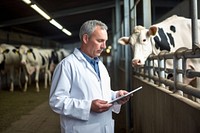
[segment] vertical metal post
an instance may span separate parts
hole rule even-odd
[[[175,81],[178,81],[174,83],[176,84],[178,82],[184,83],[183,82],[183,73],[178,72],[179,70],[183,70],[183,59],[181,58],[179,59],[177,59],[177,69],[176,74],[177,72],[177,77],[174,77],[178,79]],[[181,95],[183,95],[183,92],[179,90],[178,89],[178,93]]]
[[[129,26],[130,28],[130,24],[129,21],[130,23],[129,10],[129,0],[124,0],[124,27],[125,25],[124,30],[125,36],[129,36],[130,35],[130,31]],[[127,89],[128,89],[129,85],[128,87],[129,81],[129,74],[130,58],[129,53],[130,55],[130,48],[131,50],[130,46],[126,46],[128,47],[125,47],[125,83],[126,81]]]
[[[135,0],[130,0],[130,8],[129,6],[130,10],[130,30],[128,31],[132,32],[133,29],[137,23],[136,11],[136,7],[137,8],[135,4]],[[132,113],[133,103],[131,102],[127,103],[129,104],[129,108],[130,116],[129,121],[130,129],[131,131],[128,132],[131,132],[132,130],[133,128],[135,123],[133,121],[134,117],[133,119],[133,111]],[[133,70],[132,66],[130,66],[130,70],[129,75],[130,79],[132,79]],[[130,52],[129,56],[130,54],[130,61],[131,59],[132,61],[133,53],[132,48],[131,48]],[[129,87],[132,88],[133,88],[133,85],[132,80],[128,80],[130,81],[129,85],[130,83]],[[131,61],[130,62],[129,64],[132,64]]]
[[[198,38],[198,11],[197,4],[197,0],[191,0],[191,11],[192,21],[191,19],[192,23],[192,49],[194,50],[196,46],[200,47],[200,46]]]
[[[198,23],[198,9],[197,4],[198,6],[197,0],[191,0],[191,8],[192,24],[192,50],[194,51],[196,48],[197,45],[200,49],[200,45],[198,37],[198,28],[199,30]],[[200,82],[199,84],[200,79],[198,77],[197,80],[197,88],[200,88]],[[199,99],[196,100],[199,102]]]
[[[174,81],[174,91],[178,94],[182,95],[183,97],[183,92],[177,89],[178,87],[177,88],[177,83],[182,82],[183,82],[183,78],[182,75],[183,77],[182,73],[179,73],[179,70],[183,70],[183,65],[182,60],[183,62],[182,58],[178,59],[175,51],[175,54],[173,56],[173,65],[174,71],[173,69],[174,73],[173,71],[174,75],[173,73]]]
[[[144,26],[148,28],[149,27],[150,27],[152,19],[151,14],[151,0],[143,0],[143,20]]]
[[[152,82],[154,81],[150,78],[152,78],[154,74],[152,73],[154,73],[153,70],[153,61],[154,60],[150,59],[146,61],[148,61],[148,70],[149,80],[147,81]]]
[[[133,1],[135,0],[131,0],[130,2],[130,6],[131,10],[130,13],[131,25],[130,29],[132,30],[137,24],[137,19],[136,15],[137,11],[137,5],[134,4],[138,4]],[[131,30],[131,32],[132,32],[132,31]]]
[[[115,20],[116,24],[114,29],[115,29],[117,30],[113,31],[114,35],[113,39],[113,43],[112,54],[114,55],[112,55],[114,59],[113,58],[114,70],[114,74],[117,74],[117,69],[119,68],[117,68],[119,65],[118,66],[119,62],[119,57],[118,59],[119,55],[118,57],[119,54],[117,41],[120,36],[120,27],[121,15],[120,11],[121,13],[120,8],[120,0],[115,0]],[[113,87],[116,89],[118,85],[118,76],[120,75],[115,76],[113,77],[114,79],[113,78],[114,82]]]
[[[129,71],[130,72],[130,46],[126,46],[125,49],[125,84],[128,91],[130,90],[130,78],[129,73],[130,75]],[[125,36],[129,36],[130,34],[130,15],[129,13],[130,9],[129,4],[129,0],[124,0],[124,30]],[[130,111],[129,107],[130,108],[129,104],[126,104],[126,129],[127,133],[129,133],[130,127],[130,112],[129,109]]]
[[[162,58],[158,57],[161,59],[158,59],[158,66],[159,70],[158,68],[159,74],[159,78],[165,78],[164,64],[165,64],[164,58]],[[159,80],[159,86],[164,86],[164,84],[160,82],[162,81]]]

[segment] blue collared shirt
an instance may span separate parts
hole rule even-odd
[[[79,49],[85,58],[92,66],[97,74],[98,74],[98,75],[100,79],[100,73],[98,64],[99,60],[98,56],[97,58],[96,56],[94,59],[90,57],[84,53]]]

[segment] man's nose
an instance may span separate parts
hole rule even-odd
[[[101,47],[104,49],[106,48],[106,42],[103,42]]]

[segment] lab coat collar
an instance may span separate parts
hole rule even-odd
[[[83,61],[88,69],[89,69],[96,74],[96,73],[93,68],[92,66],[86,59],[78,48],[75,48],[73,53],[78,60]],[[98,60],[99,62],[99,59],[97,56]],[[99,78],[98,74],[97,77]]]
[[[75,48],[73,53],[76,57],[77,59],[86,61],[86,60],[78,48]]]
[[[83,53],[79,50],[81,49],[75,48],[73,54],[80,60],[88,61],[90,63],[92,61],[96,62],[97,64],[99,62],[99,58],[97,57],[96,57],[93,59],[89,57],[89,56],[84,53]]]

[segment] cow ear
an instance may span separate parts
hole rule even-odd
[[[155,36],[157,32],[157,27],[155,26],[153,26],[149,28],[148,35],[151,36],[149,35]]]
[[[129,44],[129,37],[120,37],[122,38],[118,39],[118,43],[122,45],[126,45]]]
[[[33,52],[33,49],[31,48],[26,52],[31,53]]]

